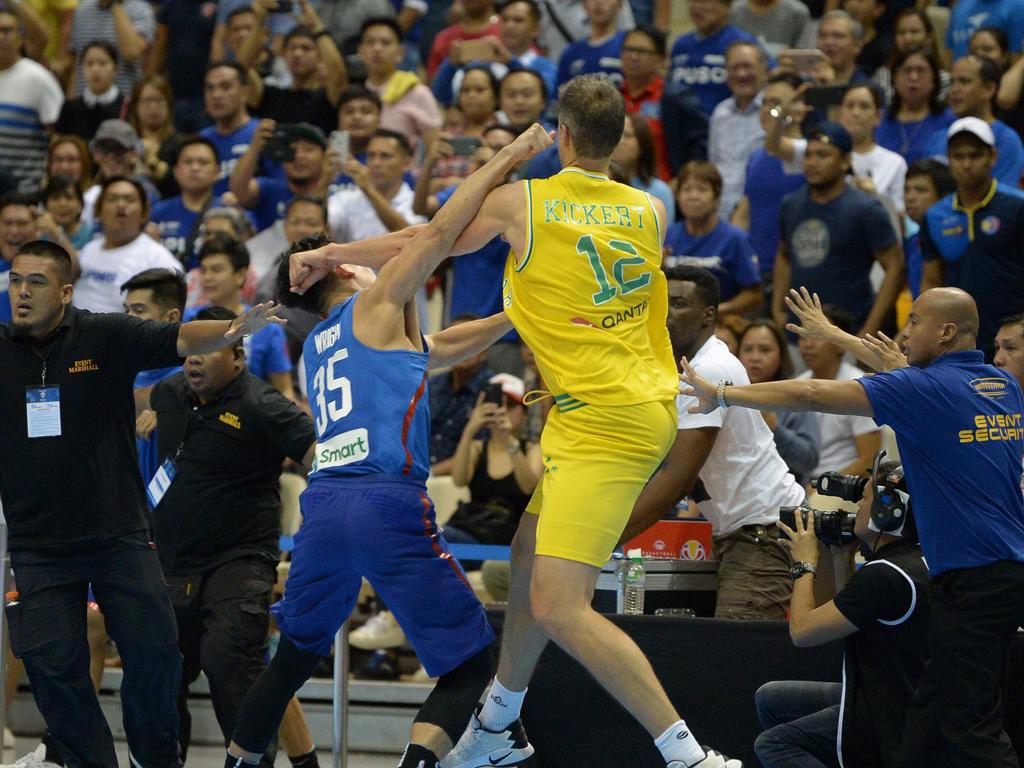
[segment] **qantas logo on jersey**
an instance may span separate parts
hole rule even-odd
[[[633,305],[622,311],[618,311],[604,315],[601,319],[600,323],[602,328],[608,329],[613,328],[621,323],[629,321],[643,316],[648,307],[648,301],[645,300]]]
[[[313,468],[313,472],[325,469],[344,466],[358,462],[367,458],[369,454],[368,431],[364,428],[359,428],[335,436],[322,443],[317,443]]]
[[[340,339],[341,331],[340,324],[337,324],[317,333],[314,340],[316,348],[318,354],[323,354],[325,350],[330,348]]]

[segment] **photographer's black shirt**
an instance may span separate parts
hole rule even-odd
[[[927,661],[928,573],[918,543],[895,542],[882,547],[871,560],[859,569],[835,598],[836,608],[860,630],[846,638],[844,660],[845,668],[842,725],[840,746],[847,768],[872,768],[892,765],[898,751],[908,710]]]
[[[69,306],[57,331],[43,341],[13,335],[11,325],[0,325],[0,495],[10,531],[10,549],[72,550],[97,546],[123,535],[150,528],[149,513],[136,455],[133,386],[138,371],[180,364],[176,348],[179,324],[144,321],[121,314],[95,314]],[[60,436],[28,438],[27,389],[41,387],[45,363],[45,386],[60,388]]]
[[[170,575],[200,574],[234,558],[251,554],[263,554],[277,561],[281,509],[279,479],[285,457],[300,462],[315,441],[312,420],[274,388],[244,370],[213,402],[202,406],[188,387],[182,372],[155,384],[149,401],[158,418],[158,461],[173,457],[177,473],[154,512],[156,541],[164,571]]]

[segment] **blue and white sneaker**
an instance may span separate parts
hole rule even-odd
[[[743,762],[737,759],[731,759],[712,749],[703,746],[706,753],[705,759],[693,764],[688,764],[682,761],[673,761],[668,764],[667,768],[743,768]]]
[[[509,725],[505,730],[498,732],[488,730],[481,725],[476,713],[471,718],[471,722],[455,747],[447,756],[440,761],[441,768],[490,768],[519,765],[534,754],[534,749],[529,743],[522,724],[518,719]]]

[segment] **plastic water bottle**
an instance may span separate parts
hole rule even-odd
[[[642,557],[639,550],[630,550],[629,555],[630,561],[626,569],[623,608],[625,615],[642,615],[644,611],[645,577],[645,570],[642,563]]]

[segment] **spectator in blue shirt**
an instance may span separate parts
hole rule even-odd
[[[823,122],[808,136],[803,168],[807,186],[784,198],[780,214],[780,242],[775,264],[771,316],[782,327],[786,324],[787,316],[783,300],[789,289],[803,285],[820,295],[823,303],[836,305],[849,313],[855,320],[858,335],[878,331],[892,310],[904,283],[904,264],[899,242],[887,211],[879,199],[847,184],[853,143],[849,133],[837,123]],[[883,267],[885,274],[876,296],[870,278],[870,273],[876,261]]]
[[[953,60],[958,59],[968,53],[971,36],[980,28],[991,27],[1000,29],[1008,37],[1011,53],[1020,54],[1024,45],[1024,4],[1016,0],[958,0],[952,7],[946,38],[946,46],[950,51]]]
[[[947,196],[952,195],[957,187],[947,166],[935,160],[926,158],[912,163],[908,168],[904,185],[904,202],[905,210],[903,223],[904,231],[903,243],[907,272],[907,282],[912,298],[916,299],[920,293],[923,269],[923,256],[921,248],[922,227],[926,227],[926,213],[934,205]]]
[[[1020,487],[1021,456],[1024,449],[1024,395],[1013,376],[985,363],[982,353],[975,348],[979,317],[971,296],[955,287],[924,291],[914,303],[909,321],[900,336],[908,366],[851,381],[804,380],[737,386],[704,380],[684,360],[683,393],[696,395],[700,412],[708,413],[722,405],[774,410],[804,410],[864,416],[893,427],[932,586],[929,632],[930,661],[917,691],[918,707],[908,717],[896,766],[929,766],[937,745],[946,744],[950,759],[941,764],[958,768],[1011,764],[1012,747],[1003,729],[1002,682],[1007,647],[1024,621],[1024,500]]]
[[[454,456],[467,421],[480,393],[494,374],[486,363],[487,351],[452,365],[449,372],[430,377],[428,385],[428,396],[431,422],[429,450],[431,474],[435,476],[451,474]],[[448,327],[479,319],[474,313],[453,317]]]
[[[909,164],[928,156],[928,145],[934,133],[945,129],[956,119],[941,98],[941,72],[939,62],[929,47],[913,47],[896,54],[892,67],[893,96],[882,120],[876,129],[875,138],[878,145],[900,154]]]
[[[284,180],[268,176],[257,176],[260,160],[268,141],[274,136],[277,125],[273,120],[263,118],[254,134],[251,142],[231,173],[230,190],[235,196],[239,204],[252,212],[256,220],[257,233],[271,226],[284,215],[287,202],[296,195],[323,197],[329,184],[337,174],[335,169],[326,162],[327,139],[316,126],[301,122],[288,125],[287,140],[291,158],[283,161]],[[254,367],[250,361],[250,371]]]
[[[670,79],[675,82],[683,82],[693,89],[700,100],[706,114],[710,116],[716,106],[731,95],[726,83],[725,54],[730,44],[738,40],[758,43],[754,37],[728,23],[730,0],[698,0],[690,3],[689,9],[695,30],[680,37],[673,46],[670,59]]]
[[[249,265],[249,253],[244,245],[225,235],[216,234],[204,242],[199,254],[200,276],[204,294],[209,301],[209,306],[221,306],[240,315],[251,308],[243,302],[241,295]],[[255,376],[269,383],[290,399],[295,399],[291,373],[292,369],[284,328],[274,324],[272,333],[265,333],[269,326],[243,339],[247,368]],[[185,312],[185,321],[192,319],[206,306],[197,306]]]
[[[211,64],[207,69],[204,81],[204,102],[206,111],[214,124],[203,129],[199,134],[210,140],[216,148],[220,167],[220,172],[214,191],[218,196],[228,190],[229,180],[233,168],[253,140],[259,120],[250,117],[246,107],[248,76],[246,70],[236,62],[219,61]],[[261,161],[261,173],[268,174],[274,172],[271,164]]]
[[[179,147],[173,162],[173,173],[181,192],[179,196],[163,199],[154,204],[150,213],[150,222],[156,225],[156,237],[163,245],[183,262],[187,271],[195,267],[195,247],[203,211],[219,205],[219,197],[213,192],[219,171],[217,149],[209,139],[194,135],[183,140]]]
[[[527,126],[537,122],[547,125],[544,116],[550,96],[544,78],[533,69],[511,69],[499,85],[499,119],[503,114],[505,122],[519,126]]]
[[[1021,176],[1024,171],[1024,146],[1019,135],[1009,126],[995,118],[992,106],[1002,74],[999,65],[989,59],[968,55],[954,62],[951,69],[951,80],[949,104],[957,118],[972,117],[981,119],[990,126],[995,138],[997,153],[994,175],[997,180],[1009,186],[1019,187]],[[927,156],[945,161],[947,153],[947,130],[941,129],[933,133],[927,146]]]
[[[129,315],[140,319],[167,322],[180,322],[184,313],[187,293],[184,277],[179,273],[164,269],[148,269],[132,277],[120,287],[124,297],[124,311]],[[157,448],[157,422],[155,413],[151,409],[136,410],[136,438],[139,463],[143,482],[149,484],[159,467],[159,458]],[[135,390],[145,389],[181,370],[181,365],[142,371],[137,374],[134,386]]]
[[[590,24],[590,36],[584,40],[579,40],[567,46],[559,59],[557,81],[558,88],[573,78],[581,75],[599,73],[607,75],[617,87],[622,84],[621,61],[621,54],[625,31],[617,30],[616,17],[621,9],[624,0],[584,0],[583,5]]]
[[[720,219],[718,212],[723,184],[722,177],[714,165],[706,161],[691,161],[682,168],[677,177],[678,188],[677,199],[684,219],[669,227],[666,235],[664,264],[666,268],[682,265],[700,267],[711,272],[720,283],[721,301],[718,311],[719,315],[751,313],[759,309],[763,301],[760,272],[747,233]]]
[[[459,89],[458,81],[465,66],[472,63],[486,62],[499,82],[511,69],[524,68],[536,71],[544,80],[549,95],[556,93],[557,65],[539,53],[535,47],[541,16],[540,10],[535,0],[511,0],[500,9],[499,37],[484,37],[480,42],[488,44],[491,49],[485,57],[477,50],[473,52],[474,61],[464,61],[461,50],[453,51],[435,73],[431,88],[436,98],[443,106],[451,106]]]
[[[731,218],[731,223],[748,233],[757,259],[769,306],[771,285],[779,239],[779,212],[783,198],[803,186],[804,179],[801,173],[786,173],[782,161],[760,148],[753,152],[747,163],[742,194]],[[784,109],[794,103],[794,97],[802,81],[794,74],[780,73],[771,77],[763,92],[758,115],[762,128],[768,133],[772,121],[784,118]],[[801,134],[800,122],[793,120],[784,129],[784,135],[789,138],[799,138]]]
[[[949,128],[949,167],[956,184],[956,192],[928,209],[921,239],[924,262],[922,290],[943,285],[961,288],[975,298],[980,316],[980,327],[977,333],[978,346],[989,359],[993,352],[993,339],[1003,318],[1024,311],[1024,191],[998,182],[993,176],[997,157],[995,136],[989,125],[978,118],[961,118]]]

